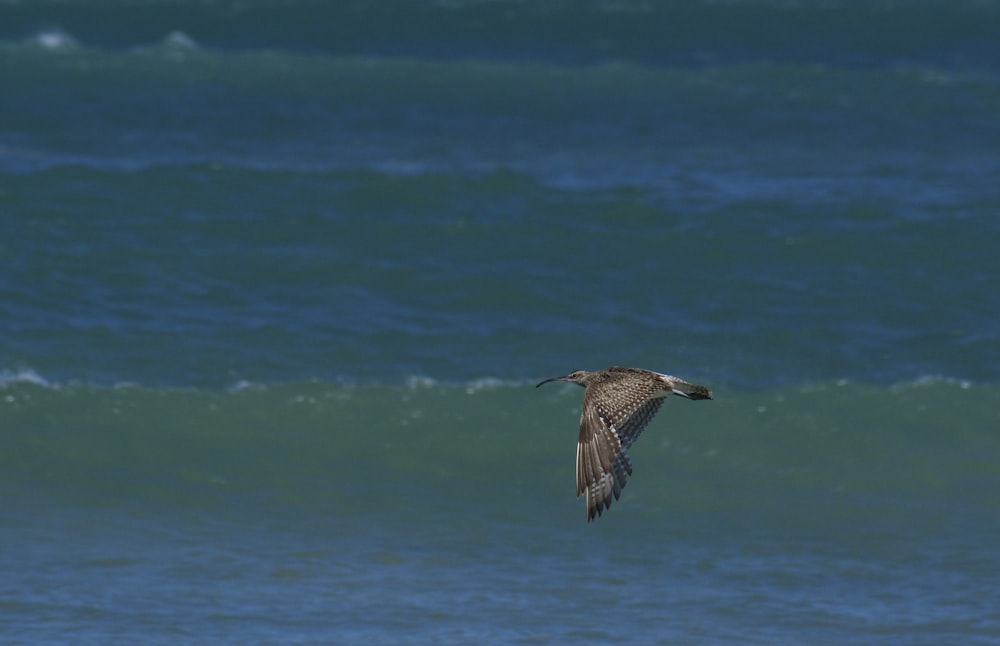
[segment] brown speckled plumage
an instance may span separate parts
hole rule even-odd
[[[610,507],[612,500],[618,498],[632,471],[632,465],[626,451],[636,440],[660,408],[664,398],[673,394],[690,399],[712,399],[712,393],[708,387],[689,383],[671,376],[645,370],[616,366],[598,372],[576,371],[565,376],[545,380],[535,387],[553,381],[565,381],[585,387],[577,450],[576,478],[577,482],[577,496],[586,493],[588,522]]]

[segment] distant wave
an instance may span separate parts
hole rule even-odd
[[[421,58],[536,59],[587,65],[618,59],[658,65],[724,64],[736,59],[822,62],[842,65],[893,64],[908,60],[935,60],[994,69],[997,52],[995,34],[987,26],[998,24],[997,4],[985,2],[856,3],[850,2],[785,2],[766,0],[722,3],[709,1],[677,3],[634,2],[522,3],[453,0],[448,2],[308,3],[268,0],[240,4],[226,3],[178,3],[167,0],[148,0],[141,5],[158,19],[138,21],[131,3],[82,2],[73,3],[73,11],[60,13],[47,2],[0,3],[0,38],[47,23],[57,14],[59,26],[45,29],[44,47],[65,48],[68,34],[94,48],[125,49],[152,44],[170,30],[178,30],[210,49],[318,52],[324,55],[391,55]],[[842,31],[829,29],[830,24],[856,25],[849,40]],[[920,46],[929,25],[935,26],[931,46]]]
[[[81,44],[72,35],[62,30],[55,29],[38,32],[29,42],[36,44],[46,49],[51,50],[62,51],[76,49]]]
[[[15,370],[5,369],[0,369],[0,388],[13,384],[31,384],[48,388],[55,387],[55,384],[45,379],[32,369],[26,368],[20,368]]]
[[[52,496],[74,501],[122,504],[155,500],[167,505],[228,506],[240,500],[255,505],[262,497],[302,505],[335,503],[344,514],[378,505],[406,506],[410,501],[463,498],[465,483],[476,488],[475,503],[502,508],[524,495],[563,502],[572,488],[574,446],[581,394],[575,387],[538,392],[532,386],[486,379],[464,384],[443,384],[428,379],[393,385],[308,382],[220,391],[132,387],[55,386],[31,371],[21,371],[0,386],[0,470],[8,489],[30,498]],[[629,498],[653,505],[726,505],[736,491],[752,486],[757,503],[785,500],[774,491],[878,501],[891,494],[904,503],[929,498],[946,502],[962,492],[993,491],[1000,448],[996,419],[1000,387],[920,380],[907,386],[879,387],[842,382],[745,393],[717,390],[715,401],[702,405],[670,401],[633,449],[637,485]],[[996,496],[977,493],[983,513],[996,511]],[[845,510],[866,516],[854,501]]]
[[[349,377],[334,379],[303,378],[268,382],[241,378],[218,388],[192,384],[157,385],[125,380],[106,383],[70,378],[63,380],[48,378],[28,366],[11,369],[0,369],[0,389],[24,385],[56,390],[63,389],[83,389],[94,392],[130,389],[146,391],[177,392],[238,393],[297,390],[378,388],[407,391],[437,390],[470,394],[502,390],[514,390],[534,386],[543,375],[518,379],[485,376],[462,380],[416,375],[397,380],[361,379]],[[976,388],[993,388],[989,383],[978,383],[969,379],[937,375],[920,375],[911,379],[882,384],[846,379],[785,385],[751,392],[792,392],[805,394],[849,388],[880,389],[895,393],[923,390],[940,386],[965,390]]]

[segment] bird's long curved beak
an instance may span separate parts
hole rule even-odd
[[[545,380],[537,384],[536,387],[537,388],[546,383],[552,382],[555,381],[565,381],[566,377],[554,377]]]

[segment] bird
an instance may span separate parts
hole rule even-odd
[[[577,447],[576,468],[576,496],[586,494],[587,522],[592,521],[610,507],[613,499],[618,499],[632,471],[632,464],[627,452],[658,411],[666,397],[674,395],[693,400],[714,399],[711,390],[706,386],[690,383],[672,376],[642,369],[615,366],[599,371],[576,370],[564,376],[547,379],[537,384],[536,388],[549,382],[560,381],[577,384],[585,388]]]

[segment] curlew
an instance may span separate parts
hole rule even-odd
[[[587,516],[588,522],[610,507],[613,498],[617,500],[633,469],[627,452],[657,412],[667,396],[676,395],[689,399],[713,399],[711,390],[705,386],[689,383],[675,377],[646,370],[616,366],[595,372],[579,370],[562,377],[554,377],[540,382],[535,388],[552,381],[565,381],[585,387],[578,440],[576,465],[577,497],[586,492]]]

